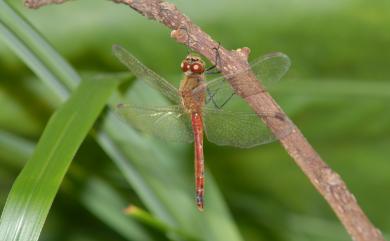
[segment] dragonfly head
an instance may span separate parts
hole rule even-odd
[[[190,54],[182,61],[181,66],[182,71],[188,76],[195,75],[199,75],[204,73],[205,69],[205,62],[198,56],[191,54]]]

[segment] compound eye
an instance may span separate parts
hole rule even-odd
[[[187,72],[190,68],[190,65],[186,62],[182,62],[181,64],[181,68],[183,72]]]
[[[203,73],[204,71],[204,69],[202,65],[198,63],[194,63],[196,64],[192,64],[191,67],[191,71],[194,73]]]

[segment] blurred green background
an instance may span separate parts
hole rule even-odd
[[[330,0],[326,1],[288,0],[208,1],[204,0],[192,1],[177,0],[172,2],[214,38],[227,48],[251,47],[251,58],[268,52],[282,51],[292,59],[291,70],[271,92],[276,99],[327,163],[342,176],[373,223],[388,237],[390,230],[390,217],[388,209],[390,194],[390,104],[390,2],[386,0]],[[329,207],[278,143],[247,149],[222,147],[205,142],[205,157],[209,175],[213,175],[234,220],[244,240],[297,241],[316,240],[339,241],[350,239]],[[147,20],[126,6],[106,1],[84,0],[70,2],[61,6],[51,6],[36,10],[27,10],[20,1],[10,2],[80,73],[125,71],[124,67],[112,55],[111,48],[112,44],[121,44],[153,70],[176,83],[180,79],[179,64],[187,51],[169,37],[170,31],[158,23]],[[123,236],[86,208],[82,201],[83,191],[78,184],[93,176],[102,178],[129,203],[143,206],[143,202],[95,141],[89,136],[79,151],[54,203],[40,240],[133,240]],[[27,153],[31,153],[56,105],[48,90],[5,44],[0,41],[0,130],[4,139],[12,140]],[[22,153],[0,147],[0,205],[4,206],[7,195],[26,158]],[[182,161],[188,170],[188,178],[192,178],[193,152],[191,145],[177,147],[184,153]],[[170,236],[164,237],[162,230],[142,224],[156,240],[176,240]],[[173,204],[177,197],[171,196]]]

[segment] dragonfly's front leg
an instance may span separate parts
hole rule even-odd
[[[213,48],[216,52],[215,64],[212,66],[211,66],[205,70],[205,73],[209,75],[210,74],[218,74],[221,72],[218,70],[213,71],[215,72],[210,72],[210,71],[215,69],[218,65],[218,64],[220,61],[220,53],[219,55],[220,42],[218,42],[218,46]]]
[[[219,74],[222,72],[218,71],[220,70],[214,69],[218,66],[214,65],[209,67],[205,70],[205,74],[208,75]]]

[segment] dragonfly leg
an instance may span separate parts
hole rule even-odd
[[[224,102],[225,103],[222,103],[219,107],[220,109],[224,107],[235,94],[236,93],[232,93]]]
[[[219,51],[221,44],[222,43],[218,42],[218,46],[213,48],[213,50],[217,51],[216,52],[215,65],[216,66],[218,66],[218,62],[220,62],[220,55]]]
[[[205,72],[208,74],[219,74],[220,72],[221,71],[217,70],[213,72],[209,72],[214,69],[218,66],[218,64],[220,61],[220,56],[219,49],[221,45],[220,41],[219,43],[218,41],[218,46],[213,48],[216,52],[215,60],[215,64],[207,68]]]
[[[219,107],[215,101],[213,97],[214,97],[217,92],[217,90],[215,93],[211,93],[210,89],[208,88],[207,87],[208,99],[206,100],[206,104],[208,104],[211,100],[213,104],[218,110],[219,108]]]
[[[207,74],[211,74],[218,73],[216,74],[220,73],[217,69],[217,71],[210,72],[210,71],[215,69],[216,67],[216,65],[213,65],[209,67],[205,70],[206,75]]]
[[[191,41],[190,43],[191,39],[190,34],[187,27],[180,27],[180,29],[182,29],[186,31],[187,35],[187,40],[186,47],[188,56],[191,52],[190,47]]]
[[[214,70],[213,69],[217,66],[214,66],[216,65],[212,66],[207,69],[206,68],[205,74],[208,75],[220,74],[221,72],[218,70]],[[210,71],[212,70],[213,70],[214,71]]]
[[[210,100],[211,100],[214,106],[218,109],[222,109],[229,101],[235,94],[234,92],[220,105],[218,105],[214,99],[215,94],[216,96],[217,90],[215,93],[211,93],[210,89],[207,88],[207,92],[209,97],[206,101],[206,104],[210,102]]]

